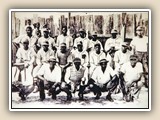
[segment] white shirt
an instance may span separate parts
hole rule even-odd
[[[105,59],[106,58],[106,54],[102,51],[101,50],[100,54],[96,54],[96,52],[94,51],[90,53],[90,63],[95,64],[93,65],[97,65],[101,59]]]
[[[121,43],[124,41],[122,39],[117,37],[117,38],[114,39],[112,38],[107,39],[106,43],[105,41],[105,48],[104,46],[105,51],[107,51],[112,47],[114,46],[116,50],[119,50],[121,47]]]
[[[43,62],[47,62],[49,60],[50,56],[54,56],[55,58],[55,52],[49,49],[47,50],[49,51],[45,52],[42,47],[38,52],[37,55],[37,64],[42,64]]]
[[[46,64],[42,65],[42,66],[38,72],[37,75],[43,75],[46,80],[53,82],[61,82],[61,68],[59,66],[55,66],[55,67],[52,72],[50,69],[50,65],[49,64]]]
[[[132,55],[132,52],[128,50],[127,51],[126,53],[123,53],[122,50],[118,50],[120,51],[115,52],[114,61],[120,64],[121,65],[125,63],[130,61],[130,55]]]
[[[134,46],[136,51],[143,52],[147,52],[148,38],[149,37],[143,36],[143,38],[136,37],[135,36],[131,42],[131,45]]]
[[[81,63],[82,65],[86,63],[88,63],[88,55],[87,51],[84,51],[80,52],[76,49],[77,50],[73,50],[72,53],[72,59],[76,58],[77,57],[81,59]],[[86,55],[86,57],[84,58],[82,58],[82,55]]]
[[[72,37],[68,35],[66,36],[65,36],[61,34],[61,36],[60,34],[57,38],[57,45],[59,48],[61,43],[66,43],[67,50],[68,49],[70,49],[71,50],[73,46],[73,41]]]
[[[74,47],[77,47],[77,43],[81,41],[83,44],[83,51],[85,51],[89,48],[90,42],[90,40],[86,38],[83,38],[79,37],[75,39],[74,43]]]
[[[125,73],[124,74],[124,78],[126,82],[131,81],[138,80],[140,77],[140,73],[144,72],[143,71],[143,68],[141,63],[139,62],[138,61],[136,65],[133,69],[130,62],[126,62],[128,63],[123,64],[121,68],[121,72]]]
[[[103,47],[100,41],[99,40],[95,40],[97,41],[90,40],[90,45],[89,45],[92,51],[94,51],[94,45],[98,43],[100,44],[101,48],[102,51],[103,49]]]
[[[104,84],[108,82],[111,78],[109,77],[112,76],[112,78],[115,74],[115,73],[112,68],[111,68],[108,64],[104,73],[103,73],[101,69],[101,66],[97,66],[93,73],[91,78],[94,80],[95,80],[96,83]]]
[[[22,43],[21,42],[24,37],[27,37],[29,41],[29,48],[33,47],[35,44],[37,40],[37,38],[33,36],[31,38],[25,34],[23,35],[21,35],[13,40],[13,42],[21,44],[20,45],[20,47],[22,47]]]

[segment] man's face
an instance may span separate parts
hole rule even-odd
[[[101,48],[100,45],[96,45],[95,47],[95,51],[98,52],[99,52]]]
[[[92,40],[95,41],[97,40],[97,35],[92,35]]]
[[[44,51],[48,51],[48,47],[50,46],[47,45],[43,45],[43,49]]]
[[[132,67],[134,68],[136,66],[137,62],[137,58],[135,57],[131,58],[130,57],[130,62]]]
[[[79,34],[81,38],[85,38],[86,36],[85,32],[81,31],[80,32]]]
[[[44,34],[44,38],[48,38],[49,34],[49,32],[48,31],[44,31],[43,34]]]
[[[76,67],[80,67],[81,63],[82,62],[74,62],[74,64]]]
[[[60,50],[63,52],[66,51],[66,46],[61,46]]]
[[[56,65],[56,61],[49,61],[50,66],[51,68],[55,66]]]
[[[29,19],[27,22],[28,25],[31,25],[31,21]]]
[[[127,46],[124,46],[122,45],[121,49],[123,53],[126,53],[127,51]]]
[[[106,68],[107,66],[107,62],[101,62],[100,64],[101,68]]]
[[[32,28],[28,27],[30,28],[26,28],[26,32],[28,36],[32,34]]]
[[[139,36],[141,39],[143,36],[143,30],[141,29],[136,31],[138,37]]]
[[[113,33],[111,34],[113,39],[115,39],[117,37],[117,33]]]
[[[66,28],[62,28],[62,34],[66,34],[67,33],[67,29]]]
[[[29,47],[29,42],[24,42],[23,45],[23,46],[26,51]]]
[[[38,30],[37,29],[36,34],[40,39],[41,35],[41,32],[42,31]]]
[[[82,51],[83,50],[83,46],[81,45],[77,45],[77,47],[78,51]]]

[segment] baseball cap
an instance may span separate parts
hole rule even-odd
[[[77,57],[76,58],[75,57],[73,61],[74,63],[77,62],[81,62],[81,59]]]
[[[111,32],[111,34],[117,34],[118,32],[116,29],[112,29]]]

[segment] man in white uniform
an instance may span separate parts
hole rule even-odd
[[[40,95],[40,99],[42,102],[45,98],[45,94],[44,90],[46,89],[50,91],[48,92],[52,94],[52,99],[56,99],[56,95],[60,92],[61,74],[61,69],[60,67],[56,65],[56,59],[54,57],[50,57],[48,61],[49,63],[43,65],[40,69],[37,74],[37,78],[39,79],[39,87]]]
[[[101,66],[97,66],[92,75],[91,79],[89,80],[89,84],[90,90],[94,92],[96,95],[96,99],[99,99],[101,95],[101,91],[102,92],[108,91],[108,95],[106,97],[107,100],[112,101],[113,101],[112,97],[111,96],[112,92],[114,91],[117,86],[119,81],[117,76],[113,70],[108,64],[108,61],[105,59],[101,59],[99,63],[100,65]]]
[[[55,51],[56,50],[55,45],[56,47],[55,40],[49,36],[49,30],[46,28],[44,28],[43,31],[43,36],[42,37],[38,39],[38,43],[42,46],[42,43],[46,41],[49,43],[49,49]]]
[[[58,48],[60,48],[61,43],[65,43],[67,48],[67,49],[72,50],[73,46],[73,40],[71,36],[69,35],[67,35],[67,26],[63,26],[62,29],[62,34],[57,37],[57,43],[56,43]]]
[[[138,59],[140,63],[141,62],[142,63],[145,74],[144,76],[146,81],[145,82],[147,88],[148,86],[148,37],[144,36],[144,32],[143,27],[139,26],[138,26],[136,30],[137,36],[133,38],[133,41],[132,39],[131,44],[133,48],[134,53],[138,55]]]
[[[141,63],[139,62],[138,61],[138,56],[136,55],[131,55],[130,57],[130,61],[126,63],[123,64],[121,68],[119,76],[121,80],[121,83],[123,95],[124,99],[129,100],[126,98],[129,93],[130,95],[131,89],[132,85],[133,86],[135,90],[135,87],[139,91],[143,85],[143,68]]]
[[[120,46],[123,41],[118,35],[118,34],[117,30],[113,29],[112,29],[111,33],[112,37],[108,39],[107,40],[105,44],[104,48],[107,54],[110,50],[114,49],[117,50],[119,50],[121,46]]]
[[[78,42],[82,41],[83,45],[83,51],[90,51],[90,41],[87,37],[86,39],[86,31],[84,29],[80,29],[79,32],[79,34],[80,36],[74,40],[74,49],[76,49],[77,45]]]

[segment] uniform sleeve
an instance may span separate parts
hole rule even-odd
[[[77,37],[74,41],[74,45],[72,46],[77,47],[77,43],[78,39]]]
[[[61,82],[61,76],[62,78],[61,74],[62,76],[61,72],[62,74],[61,69],[60,67],[57,67],[56,80],[57,82]]]
[[[36,62],[38,65],[42,64],[40,52],[39,50],[37,54],[37,58]]]
[[[96,68],[93,72],[92,76],[90,77],[95,81],[97,81],[97,77],[98,69]]]
[[[20,48],[19,48],[16,54],[16,62],[19,63],[20,63],[22,59],[22,55],[20,51]]]
[[[94,64],[94,57],[93,59],[94,56],[92,52],[90,55],[90,61],[89,62]]]
[[[116,71],[114,71],[109,65],[109,72],[112,77],[115,75],[116,75]]]
[[[65,81],[67,84],[71,81],[69,80],[70,74],[70,67],[66,69],[65,80]]]
[[[142,63],[138,62],[137,65],[138,63],[138,69],[137,69],[139,73],[142,73],[143,72],[143,68]]]
[[[37,73],[37,76],[42,75],[46,74],[45,73],[45,65],[43,65]]]
[[[88,69],[86,67],[84,74],[85,84],[89,83],[88,82]]]
[[[114,61],[117,63],[119,63],[119,59],[118,52],[119,54],[118,50],[116,53],[115,51]]]
[[[110,49],[109,42],[109,38],[105,43],[105,48],[104,46],[105,51],[108,51]]]

